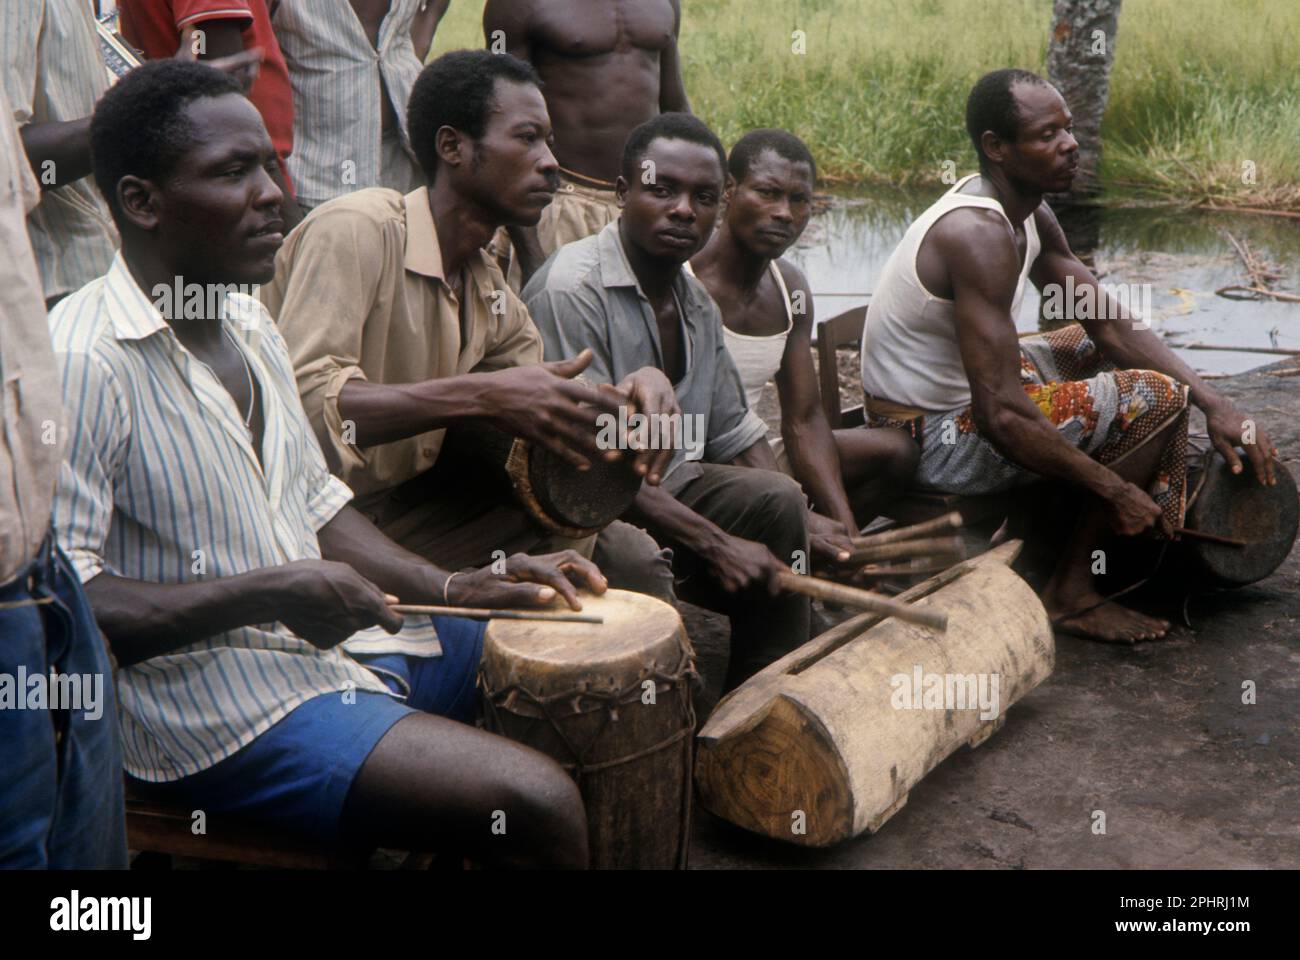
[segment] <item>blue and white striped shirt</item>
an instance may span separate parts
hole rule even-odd
[[[165,585],[221,578],[321,555],[316,533],[348,503],[352,491],[330,473],[302,408],[286,345],[262,305],[249,295],[226,293],[223,315],[260,383],[265,421],[262,470],[235,402],[213,374],[186,349],[133,277],[119,252],[107,274],[60,302],[49,316],[71,431],[53,510],[57,537],[84,583],[102,572]],[[144,781],[171,781],[209,767],[253,740],[298,705],[317,695],[351,688],[389,693],[379,679],[342,649],[319,650],[278,622],[237,628],[120,670],[117,679],[126,769]],[[429,618],[411,619],[395,637],[373,627],[346,641],[349,652],[439,655],[441,650]]]

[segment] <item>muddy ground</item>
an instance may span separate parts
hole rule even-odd
[[[1248,588],[1195,596],[1187,609],[1193,627],[1177,625],[1168,640],[1124,648],[1058,636],[1055,673],[1009,710],[1004,728],[978,749],[960,748],[912,790],[905,806],[877,832],[826,850],[805,849],[748,834],[696,808],[691,865],[696,868],[1076,867],[1185,868],[1300,867],[1300,548],[1274,575]],[[1300,377],[1275,377],[1270,372],[1298,366],[1291,360],[1215,383],[1268,430],[1292,474],[1300,479]],[[705,705],[716,699],[726,661],[726,621],[697,608],[687,608],[686,622],[707,684]],[[1241,703],[1243,680],[1255,681],[1256,704]],[[1105,811],[1105,835],[1092,832],[1096,810]],[[1145,609],[1177,621],[1176,611],[1156,604]],[[761,411],[770,418],[776,412],[770,396]]]

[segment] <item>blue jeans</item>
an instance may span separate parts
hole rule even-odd
[[[7,685],[12,696],[0,696],[0,868],[125,868],[127,863],[121,750],[112,670],[105,646],[75,571],[64,555],[48,542],[23,574],[0,588],[0,685]],[[52,685],[40,696],[52,672],[60,677],[80,677],[80,703],[71,685]]]

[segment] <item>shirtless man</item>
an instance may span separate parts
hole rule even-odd
[[[493,53],[507,52],[532,63],[544,82],[544,93],[555,134],[555,152],[563,182],[555,200],[535,229],[518,227],[509,231],[516,255],[511,274],[520,287],[552,252],[567,243],[595,233],[619,215],[614,190],[624,145],[632,129],[661,112],[690,112],[682,79],[677,43],[680,24],[680,0],[487,0],[483,18],[485,41]]]
[[[1071,134],[1071,114],[1057,89],[1026,70],[998,70],[979,79],[967,100],[966,124],[980,161],[980,173],[964,178],[913,223],[882,272],[863,332],[863,384],[872,425],[908,425],[921,445],[920,485],[957,493],[988,493],[1045,479],[1081,489],[1077,522],[1043,591],[1043,601],[1060,630],[1099,640],[1130,643],[1164,636],[1170,624],[1106,601],[1091,580],[1093,553],[1106,530],[1130,537],[1152,528],[1169,537],[1183,521],[1188,402],[1204,411],[1210,439],[1235,473],[1243,470],[1241,445],[1260,483],[1275,483],[1269,454],[1277,453],[1261,430],[1253,436],[1236,406],[1210,388],[1135,316],[1109,296],[1071,250],[1043,194],[1068,190],[1076,170],[1078,143]],[[1050,297],[1073,289],[1072,326],[1018,341],[1014,320],[1026,281]]]
[[[753,409],[766,383],[775,378],[780,400],[782,442],[755,447],[762,466],[792,474],[807,491],[817,512],[808,519],[814,533],[838,533],[851,536],[911,479],[919,455],[908,434],[898,430],[830,429],[820,405],[820,393],[811,355],[811,335],[814,325],[811,290],[801,269],[782,257],[808,226],[815,180],[815,161],[803,141],[785,130],[761,129],[746,133],[731,149],[726,210],[719,228],[689,266],[721,309],[726,341]],[[814,548],[830,542],[814,534]]]

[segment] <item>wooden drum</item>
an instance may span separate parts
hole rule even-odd
[[[600,868],[685,868],[688,852],[692,795],[693,686],[698,682],[692,649],[679,616],[671,606],[645,595],[611,589],[602,597],[583,596],[583,612],[603,615],[603,624],[496,620],[487,629],[479,676],[489,729],[548,754],[568,770],[579,785],[587,811],[592,866]]]
[[[448,457],[465,470],[466,482],[499,487],[504,494],[512,496],[538,526],[547,532],[574,539],[592,536],[629,509],[643,482],[633,468],[629,456],[613,462],[591,457],[589,470],[583,472],[545,449],[482,424],[448,429],[440,459]]]

